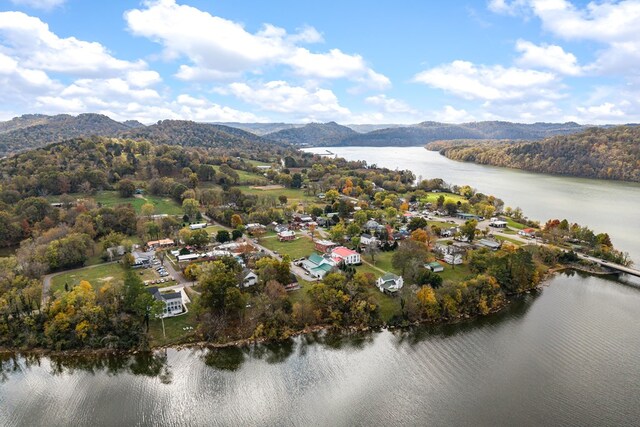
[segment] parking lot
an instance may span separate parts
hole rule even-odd
[[[152,265],[147,268],[147,272],[152,269],[151,278],[144,281],[145,285],[154,285],[167,286],[176,284],[176,278],[172,277],[165,267],[161,263],[155,256],[152,260]],[[145,276],[149,276],[148,272]]]

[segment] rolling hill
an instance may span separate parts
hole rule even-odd
[[[64,114],[52,116],[40,115],[25,115],[0,124],[0,155],[4,155],[17,152],[40,147],[72,138],[91,135],[104,136],[113,136],[130,129],[129,125],[115,121],[105,115],[89,113],[73,116]]]
[[[619,126],[608,128],[590,128],[577,134],[552,136],[540,141],[486,141],[482,142],[468,141],[445,141],[428,144],[427,148],[436,151],[454,160],[521,169],[535,172],[593,178],[640,182],[640,127],[630,126]]]
[[[274,141],[284,142],[296,145],[338,145],[348,138],[359,134],[355,131],[348,127],[340,125],[334,122],[326,123],[310,123],[301,127],[286,129],[264,135],[264,137]]]
[[[275,142],[237,128],[226,126],[182,120],[164,120],[152,125],[128,130],[119,134],[122,138],[143,139],[158,144],[178,145],[188,147],[215,147],[231,149],[273,150],[278,147],[283,147],[287,144]]]

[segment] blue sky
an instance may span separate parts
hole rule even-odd
[[[73,0],[0,0],[0,120],[26,113],[62,113],[101,112],[118,120],[135,119],[148,123],[169,118],[202,121],[283,122],[336,121],[340,123],[415,123],[427,120],[454,122],[490,120],[602,123],[640,122],[640,0],[584,2],[563,0],[413,1],[362,0],[310,2],[294,1],[191,0],[103,1]]]

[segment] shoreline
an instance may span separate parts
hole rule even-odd
[[[485,317],[499,313],[505,309],[511,304],[511,300],[533,292],[539,292],[545,287],[549,286],[548,282],[558,273],[567,270],[573,270],[597,276],[615,275],[615,272],[597,272],[574,266],[560,266],[548,270],[544,277],[536,287],[519,293],[506,295],[506,300],[503,306],[490,312],[483,316],[477,315],[473,316],[463,315],[450,319],[429,320],[415,321],[401,326],[384,324],[380,326],[347,326],[339,328],[329,325],[312,325],[296,331],[287,338],[282,340],[261,338],[247,338],[237,339],[222,343],[205,341],[189,341],[166,344],[151,347],[145,350],[139,349],[120,350],[116,349],[87,349],[53,350],[40,348],[24,349],[0,348],[0,355],[17,354],[37,355],[50,357],[67,356],[105,356],[110,355],[127,356],[139,354],[148,354],[163,350],[172,349],[178,350],[189,349],[203,350],[208,349],[222,349],[260,344],[276,343],[304,335],[319,333],[329,333],[334,332],[343,336],[370,331],[397,330],[406,330],[410,328],[428,325],[452,325]]]

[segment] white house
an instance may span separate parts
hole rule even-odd
[[[241,288],[246,288],[252,286],[256,284],[258,280],[258,276],[252,271],[248,269],[243,269],[242,274],[242,281],[240,285]]]
[[[361,258],[359,253],[357,252],[342,246],[332,249],[331,254],[332,259],[337,263],[343,262],[347,265],[357,265],[361,264]]]
[[[188,227],[192,230],[202,229],[207,227],[207,223],[195,223],[197,224],[192,224]]]
[[[182,296],[182,292],[178,291],[163,293],[156,287],[152,287],[147,289],[153,296],[156,300],[164,302],[165,306],[163,313],[159,316],[164,318],[169,317],[176,316],[183,313],[184,309]]]
[[[449,264],[453,265],[457,265],[462,264],[463,260],[462,258],[463,258],[461,254],[446,254],[443,259]]]
[[[376,243],[377,241],[376,237],[369,234],[362,234],[360,237],[360,244],[369,246],[368,245]]]
[[[403,278],[392,273],[386,273],[377,279],[376,284],[381,292],[393,294],[399,291],[403,286]]]

